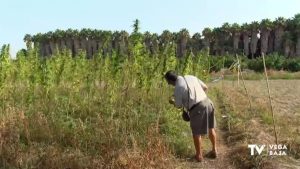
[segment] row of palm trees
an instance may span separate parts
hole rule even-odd
[[[69,29],[65,31],[59,29],[54,32],[50,32],[43,34],[39,33],[33,36],[26,34],[24,40],[28,48],[32,48],[32,41],[35,46],[38,45],[42,56],[50,56],[61,50],[67,49],[71,51],[74,57],[81,51],[86,51],[88,57],[91,57],[100,52],[105,55],[110,54],[114,51],[121,55],[125,56],[130,54],[130,49],[133,45],[137,36],[142,42],[149,53],[155,55],[164,50],[171,45],[176,46],[176,55],[181,58],[190,52],[197,53],[204,49],[208,49],[211,55],[223,55],[226,53],[240,53],[250,57],[254,57],[263,53],[267,54],[277,52],[288,57],[295,56],[300,56],[300,13],[290,19],[286,19],[281,16],[274,21],[268,19],[264,19],[260,22],[253,22],[249,24],[246,23],[242,25],[225,23],[220,27],[212,29],[206,27],[202,32],[202,36],[200,33],[196,33],[191,37],[187,29],[183,29],[178,32],[172,32],[165,30],[159,35],[155,33],[146,32],[142,34],[138,32],[138,21],[132,34],[125,31],[117,31],[115,32],[89,29],[82,29],[81,31]]]
[[[239,25],[235,23],[231,25],[227,23],[223,24],[221,28],[213,28],[215,29],[206,28],[201,32],[204,37],[204,41],[205,47],[209,47],[211,49],[210,52],[214,54],[223,55],[226,51],[232,53],[236,53],[238,52],[250,57],[254,57],[263,53],[267,54],[276,52],[284,55],[288,57],[295,56],[300,56],[300,14],[296,14],[292,19],[286,19],[282,17],[278,17],[274,22],[268,19],[264,19],[260,22],[255,21],[249,24],[246,23],[242,25]]]
[[[88,57],[91,57],[100,52],[105,55],[110,54],[115,51],[122,55],[130,55],[130,48],[133,44],[137,37],[141,40],[148,52],[153,55],[158,54],[159,51],[165,50],[168,45],[177,44],[177,56],[181,57],[185,55],[187,51],[187,44],[189,40],[189,44],[193,38],[188,38],[190,37],[189,33],[186,29],[182,29],[179,33],[173,33],[167,30],[163,31],[163,32],[160,36],[156,33],[152,34],[148,31],[143,34],[139,33],[136,29],[131,35],[125,31],[114,31],[116,32],[108,31],[97,30],[87,29],[82,29],[81,31],[70,29],[65,31],[57,29],[56,31],[43,34],[39,33],[33,36],[26,34],[24,40],[28,49],[32,48],[32,44],[39,47],[42,56],[50,56],[54,54],[59,51],[66,49],[70,50],[75,57],[81,51],[85,51]],[[193,45],[201,47],[201,38],[199,34],[197,34],[197,45]]]

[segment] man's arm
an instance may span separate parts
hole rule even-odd
[[[202,81],[199,79],[198,80],[203,90],[206,92],[208,89],[207,85]]]

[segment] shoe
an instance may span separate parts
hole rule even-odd
[[[205,157],[214,159],[217,158],[217,153],[215,151],[211,151],[205,155]]]

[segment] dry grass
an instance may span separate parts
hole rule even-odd
[[[300,72],[293,72],[283,71],[271,70],[267,70],[269,79],[276,80],[276,79],[280,79],[291,80],[300,79]],[[236,72],[234,73],[231,71],[227,69],[224,69],[219,72],[215,72],[211,74],[213,79],[221,76],[223,74],[225,79],[228,80],[237,80],[237,74]],[[264,74],[250,70],[246,69],[247,70],[243,70],[244,79],[247,80],[262,80],[265,78]]]
[[[79,169],[86,168],[94,169],[97,168],[129,168],[133,169],[146,168],[173,168],[174,164],[174,160],[166,145],[161,138],[153,128],[153,126],[149,127],[147,138],[147,144],[146,148],[139,147],[139,145],[132,137],[133,148],[125,148],[113,152],[113,147],[106,147],[112,150],[107,151],[108,154],[90,155],[82,150],[71,147],[67,148],[55,143],[47,144],[36,140],[56,137],[53,133],[53,128],[49,124],[42,114],[37,114],[31,118],[26,118],[22,112],[12,109],[8,109],[6,113],[2,117],[0,121],[0,135],[1,143],[0,156],[2,161],[0,167],[1,168],[26,168],[34,166],[36,168],[46,168],[50,169],[65,168]],[[29,128],[28,123],[35,124],[33,128]]]
[[[278,136],[280,141],[289,145],[291,154],[296,158],[300,159],[300,127],[299,129],[300,123],[300,80],[288,80],[290,81],[282,80],[270,80],[270,86],[271,94],[274,105],[274,110],[276,118],[276,123],[277,123],[279,135]],[[263,106],[268,107],[267,101],[267,97],[265,89],[265,84],[260,81],[248,81],[247,86],[253,90],[252,98]]]
[[[246,94],[241,85],[238,87],[236,82],[228,81],[224,81],[214,85],[218,88],[220,94],[218,102],[221,107],[221,112],[226,112],[227,117],[223,126],[229,131],[226,138],[230,147],[235,147],[232,152],[233,158],[233,163],[238,166],[245,168],[259,167],[260,168],[267,168],[267,164],[271,163],[279,165],[279,161],[289,165],[290,167],[297,166],[297,163],[291,163],[288,157],[299,158],[300,147],[299,144],[299,134],[300,112],[299,106],[300,98],[298,97],[300,93],[300,80],[271,80],[270,83],[271,92],[275,110],[276,121],[279,134],[279,143],[288,145],[289,149],[289,156],[286,158],[280,158],[271,159],[267,157],[253,158],[249,155],[249,149],[247,148],[247,144],[275,144],[274,134],[272,128],[272,117],[270,111],[266,86],[266,82],[262,80],[260,81],[246,81],[246,86],[249,91],[253,105],[253,110],[250,111]]]

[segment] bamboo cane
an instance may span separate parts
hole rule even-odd
[[[276,142],[276,144],[278,144],[277,133],[276,129],[275,118],[273,109],[271,96],[270,91],[268,78],[266,66],[265,61],[264,53],[262,53],[264,68],[264,70],[266,78],[267,87],[268,89],[269,101],[271,109],[273,124],[274,133]]]
[[[238,57],[238,55],[236,55],[237,61],[237,67],[238,73],[237,71],[238,82],[238,86],[239,88],[240,80],[240,63]]]
[[[240,63],[238,55],[237,54],[237,59],[239,64],[238,65],[238,73],[239,71],[242,79],[243,86],[245,90],[246,94],[248,98],[250,109],[250,110],[253,115],[252,106],[251,99],[245,84],[244,78],[242,72],[240,68],[240,64],[239,66]]]

